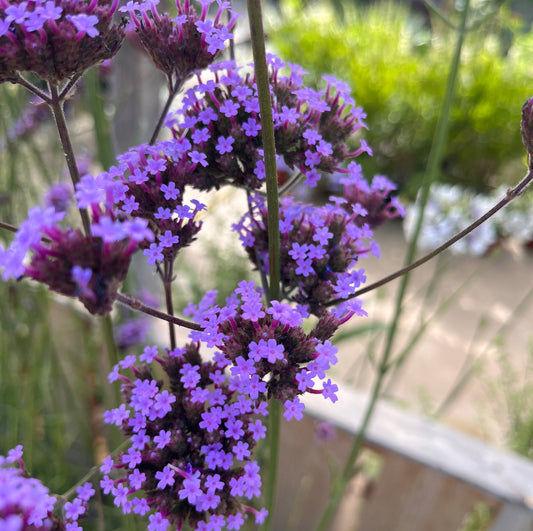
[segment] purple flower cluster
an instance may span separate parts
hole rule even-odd
[[[113,56],[118,50],[124,35],[123,29],[110,23],[119,1],[114,0],[111,4],[105,0],[87,0],[74,2],[66,0],[17,0],[13,1],[3,0],[0,4],[0,82],[16,80],[18,71],[30,71],[51,82],[59,83],[97,63]]]
[[[90,483],[86,483],[77,489],[78,496],[71,501],[66,503],[63,508],[63,520],[52,513],[57,500],[39,480],[29,477],[25,469],[22,459],[22,445],[15,448],[9,451],[7,457],[0,456],[0,528],[4,531],[81,531],[81,527],[77,524],[79,518],[86,513],[87,503],[95,492]],[[8,465],[16,462],[20,465],[18,469]]]
[[[217,0],[218,10],[213,21],[207,19],[208,10],[213,0],[200,0],[201,10],[199,16],[188,0],[184,0],[183,4],[176,0],[177,16],[172,19],[168,13],[160,14],[154,1],[136,2],[131,0],[118,10],[129,13],[144,49],[151,57],[155,65],[166,74],[171,92],[176,92],[187,78],[197,70],[207,68],[225,47],[225,41],[233,38],[231,31],[238,15],[230,10],[231,3]],[[227,9],[231,14],[231,20],[224,25],[221,20]]]
[[[258,416],[266,414],[266,404],[261,397],[248,398],[237,393],[224,374],[224,365],[217,362],[202,362],[198,342],[161,355],[156,347],[146,347],[140,356],[129,355],[116,366],[110,376],[110,381],[121,379],[125,404],[104,414],[105,422],[118,426],[131,439],[131,447],[112,458],[106,458],[101,468],[104,475],[101,484],[104,494],[112,494],[115,503],[123,512],[143,515],[150,512],[148,530],[165,531],[170,526],[180,527],[185,523],[198,530],[239,529],[249,514],[253,514],[259,523],[265,516],[265,510],[258,511],[244,503],[260,494],[261,480],[257,463],[250,458],[258,439],[265,437],[265,428]],[[154,361],[162,367],[168,379],[168,389],[163,387],[163,381],[154,379],[149,364]],[[118,371],[130,369],[134,376],[131,380]]]
[[[174,260],[179,250],[190,245],[203,224],[195,219],[201,211],[205,209],[205,205],[193,199],[190,205],[184,204],[184,193],[186,185],[190,183],[194,163],[187,157],[185,148],[178,141],[159,142],[156,146],[141,145],[120,156],[119,166],[113,174],[120,177],[120,185],[124,192],[117,200],[117,205],[121,214],[136,219],[147,220],[150,228],[156,237],[156,241],[147,246],[143,251],[151,265],[166,261],[170,263]]]
[[[264,175],[258,95],[254,77],[236,67],[235,62],[229,61],[212,65],[209,69],[214,79],[203,80],[199,77],[199,84],[187,91],[180,109],[167,117],[166,125],[171,128],[175,139],[181,143],[187,142],[190,159],[196,163],[193,186],[204,191],[228,184],[256,189],[262,186]],[[322,173],[333,173],[347,159],[369,150],[364,141],[356,152],[351,153],[346,145],[347,138],[364,125],[364,114],[360,108],[353,107],[354,103],[345,84],[331,77],[326,77],[327,89],[319,91],[303,86],[301,77],[304,71],[296,65],[285,63],[272,54],[268,59],[277,155],[291,168],[295,168],[305,176],[307,184],[315,186]]]
[[[292,418],[301,419],[304,406],[297,397],[305,392],[319,393],[335,402],[337,386],[329,380],[325,380],[327,370],[336,363],[337,349],[329,341],[342,321],[330,313],[324,312],[311,332],[306,334],[301,326],[307,314],[302,308],[294,308],[288,304],[272,301],[267,308],[262,304],[261,295],[254,282],[242,281],[222,309],[214,303],[215,292],[209,292],[198,306],[189,305],[185,313],[192,315],[203,326],[203,331],[190,333],[191,339],[206,342],[208,346],[219,348],[218,362],[227,365],[231,364],[229,384],[231,388],[253,400],[264,397],[268,399],[273,398],[283,403],[287,420]],[[322,382],[322,389],[314,389],[317,380]]]
[[[347,173],[340,178],[340,183],[344,185],[343,197],[348,201],[343,206],[349,211],[358,210],[358,214],[354,221],[359,227],[366,223],[372,230],[388,220],[405,216],[405,209],[400,203],[397,197],[390,195],[396,190],[396,186],[386,177],[379,175],[375,175],[370,185],[363,176],[361,166],[353,160],[348,166]]]
[[[29,213],[28,219],[22,223],[10,247],[6,250],[0,249],[0,267],[4,268],[2,275],[4,280],[11,277],[18,278],[24,275],[49,286],[52,290],[65,295],[79,298],[91,314],[103,314],[110,311],[117,291],[128,270],[131,256],[141,242],[155,238],[144,219],[118,220],[112,209],[114,199],[118,200],[124,192],[116,182],[108,178],[85,175],[79,183],[75,195],[79,208],[90,208],[93,219],[91,234],[85,235],[79,230],[70,227],[61,228],[56,224],[63,219],[64,213],[57,212],[53,207],[46,208],[34,207]],[[32,253],[28,266],[23,263],[30,249]]]
[[[349,299],[366,279],[363,269],[355,269],[358,260],[371,252],[378,254],[377,244],[372,240],[372,232],[366,223],[359,227],[354,220],[363,213],[361,207],[348,214],[341,199],[320,207],[298,203],[288,196],[280,200],[280,270],[284,298],[305,305],[310,313],[320,316],[327,312],[326,307],[338,299]],[[232,228],[239,233],[241,242],[255,266],[268,274],[268,214],[265,201],[261,196],[254,196],[251,210]],[[365,315],[358,301],[353,300],[336,310],[338,314],[347,311]]]

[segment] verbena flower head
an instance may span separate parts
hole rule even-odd
[[[117,52],[123,38],[123,29],[113,24],[111,20],[119,1],[93,0],[70,1],[66,0],[43,0],[21,1],[3,0],[0,4],[0,82],[16,80],[16,72],[31,71],[44,79],[55,83],[59,83],[95,64],[111,57]]]
[[[217,359],[221,363],[231,365],[230,387],[254,400],[263,396],[276,399],[285,405],[285,417],[301,419],[304,407],[298,397],[305,392],[320,393],[326,398],[336,401],[336,386],[326,379],[326,371],[337,362],[337,349],[329,341],[342,321],[331,313],[324,313],[310,332],[305,334],[301,326],[307,313],[301,308],[293,308],[289,304],[272,301],[266,308],[262,303],[259,291],[253,282],[242,281],[222,309],[214,304],[213,293],[208,293],[198,306],[190,305],[185,312],[198,320],[204,329],[200,332],[192,331],[189,336],[194,340],[205,341],[207,345],[218,348],[221,354]],[[322,389],[314,387],[321,380]]]
[[[230,184],[256,189],[263,185],[264,168],[258,95],[254,77],[249,71],[238,69],[233,61],[214,64],[209,68],[214,78],[203,81],[199,75],[199,84],[187,91],[180,109],[167,117],[167,125],[171,128],[175,139],[181,143],[188,142],[188,156],[195,164],[192,185],[199,189],[207,190]],[[299,66],[285,63],[272,54],[268,59],[277,155],[282,157],[289,167],[298,169],[306,178],[307,185],[314,186],[322,174],[335,172],[345,160],[369,149],[366,145],[352,154],[346,144],[347,138],[364,125],[364,112],[355,107],[346,85],[330,77],[326,77],[327,89],[317,91],[304,86],[301,77],[304,72]]]
[[[173,261],[180,250],[193,242],[202,225],[198,218],[199,213],[205,209],[205,205],[194,199],[189,205],[184,202],[185,186],[190,183],[193,164],[180,147],[178,142],[161,142],[153,146],[142,145],[119,157],[120,164],[117,172],[124,192],[117,200],[118,209],[121,214],[134,219],[139,218],[147,221],[156,238],[155,242],[144,246],[144,253],[151,265],[164,260]]]
[[[377,255],[378,249],[372,238],[372,232],[366,223],[359,227],[354,221],[359,217],[355,212],[347,213],[341,199],[338,204],[330,204],[320,207],[298,203],[288,196],[280,200],[280,273],[284,297],[307,307],[308,311],[319,316],[327,312],[327,306],[339,299],[348,299],[366,279],[363,269],[356,268],[360,258],[367,256],[371,252]],[[255,266],[267,273],[269,265],[268,254],[268,216],[265,199],[257,195],[253,200],[251,212],[244,215],[240,222],[232,227],[239,233],[241,242]],[[352,301],[352,308],[359,307],[358,313],[364,314],[356,301]]]
[[[370,185],[363,176],[361,166],[353,160],[348,166],[348,173],[341,176],[339,180],[344,186],[343,196],[347,202],[343,204],[347,211],[357,212],[357,216],[353,221],[360,227],[367,224],[372,230],[391,219],[405,216],[405,210],[396,197],[391,194],[396,190],[396,185],[384,176],[380,175],[375,175]]]
[[[148,529],[154,531],[176,525],[179,530],[185,522],[194,529],[221,529],[227,524],[229,529],[238,529],[249,513],[263,516],[245,502],[260,495],[261,480],[257,463],[250,458],[258,439],[264,437],[265,429],[257,414],[265,414],[265,405],[259,397],[254,400],[239,395],[229,384],[224,373],[224,366],[216,362],[203,362],[199,353],[199,343],[161,354],[156,347],[146,347],[137,364],[136,356],[128,356],[116,366],[110,376],[110,380],[121,379],[125,403],[115,410],[106,412],[104,420],[118,426],[131,439],[131,446],[113,459],[108,456],[100,470],[105,474],[101,484],[104,493],[113,495],[115,505],[125,513],[145,514],[150,512]],[[149,365],[155,361],[162,367],[168,378],[168,388],[164,387],[162,381],[154,378]],[[128,378],[118,371],[132,370],[133,378]]]
[[[57,500],[49,494],[49,489],[38,480],[27,475],[22,458],[22,446],[20,445],[9,451],[6,457],[0,455],[0,530],[5,531],[60,531],[81,529],[77,524],[78,519],[86,513],[87,503],[95,492],[90,483],[86,483],[77,488],[78,496],[64,505],[62,519],[52,513]],[[18,462],[19,468],[9,466]]]
[[[52,206],[43,210],[38,206],[30,210],[28,219],[22,223],[10,247],[5,251],[0,248],[0,267],[4,268],[2,275],[5,281],[10,277],[18,278],[24,275],[45,284],[52,290],[65,295],[78,298],[92,314],[103,314],[110,311],[117,291],[128,270],[131,256],[140,242],[153,240],[153,233],[148,229],[146,220],[118,220],[112,210],[114,194],[121,194],[113,181],[97,179],[87,174],[81,181],[75,194],[80,208],[90,207],[93,219],[90,235],[85,235],[78,229],[60,227],[56,224],[63,219],[64,213],[57,212]],[[32,251],[29,263],[24,264],[28,251]]]
[[[56,499],[49,494],[49,490],[39,480],[25,476],[21,468],[15,468],[9,465],[21,460],[23,447],[19,446],[9,452],[7,457],[0,456],[0,529],[18,531],[33,529],[40,531],[61,529],[57,520],[53,522],[52,513]]]
[[[231,3],[217,0],[218,10],[213,21],[207,18],[209,6],[214,3],[210,0],[200,2],[201,10],[199,15],[188,0],[176,0],[177,14],[173,19],[168,13],[160,14],[157,9],[158,1],[135,2],[130,0],[120,11],[128,12],[143,46],[158,68],[166,74],[171,90],[175,91],[197,70],[207,68],[224,49],[226,40],[233,38],[231,31],[238,15],[229,10]],[[231,20],[227,23],[221,22],[228,10],[232,13]]]

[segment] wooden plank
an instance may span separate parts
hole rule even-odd
[[[488,503],[496,513],[498,503],[472,486],[393,453],[388,452],[383,455],[384,461],[382,470],[365,501],[360,518],[359,531],[447,531],[459,529],[465,517],[479,501]]]
[[[465,482],[499,500],[523,507],[533,513],[533,463],[524,458],[502,450],[497,450],[478,440],[447,428],[429,419],[410,414],[380,400],[368,430],[366,440],[371,446],[392,452],[428,467],[433,470]],[[308,394],[303,397],[307,413],[318,420],[326,420],[351,434],[357,434],[368,399],[368,395],[337,383],[339,387],[339,401],[334,404],[319,395]]]
[[[287,422],[283,419],[282,423],[278,486],[276,492],[276,508],[272,528],[281,531],[308,531],[314,529],[325,507],[330,487],[330,467],[340,468],[347,457],[353,438],[351,434],[338,430],[334,440],[318,444],[315,439],[317,422],[309,416],[304,416],[303,420]],[[351,531],[355,529],[358,510],[361,503],[361,487],[357,484],[352,484],[347,490],[344,502],[339,512],[340,523],[333,525],[330,531]]]

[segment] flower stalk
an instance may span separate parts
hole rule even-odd
[[[268,299],[272,301],[280,298],[279,221],[278,186],[276,168],[276,152],[267,65],[261,6],[260,0],[247,0],[248,13],[255,72],[261,116],[261,130],[265,166],[268,224],[269,270]],[[280,443],[281,404],[275,400],[271,400],[269,406],[268,447],[268,461],[266,467],[266,506],[268,513],[265,529],[271,529],[274,509],[278,470]]]

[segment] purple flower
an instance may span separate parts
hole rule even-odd
[[[244,521],[248,513],[256,511],[240,501],[232,488],[233,481],[240,477],[242,496],[250,498],[260,495],[260,484],[257,466],[246,468],[257,440],[264,436],[264,427],[254,416],[261,404],[231,392],[222,367],[214,362],[201,362],[197,344],[191,344],[175,352],[145,357],[145,361],[157,362],[166,373],[170,389],[162,389],[162,381],[155,381],[150,377],[151,370],[144,364],[126,365],[138,378],[133,381],[121,375],[126,403],[105,415],[106,421],[117,424],[131,440],[131,447],[116,457],[116,466],[110,458],[102,469],[107,475],[112,467],[123,470],[124,475],[111,482],[108,475],[102,482],[102,488],[114,496],[116,506],[127,512],[142,514],[153,511],[149,518],[153,529],[168,526],[180,527],[186,523],[195,529],[210,528],[225,521],[225,512],[233,516],[235,522]],[[143,427],[135,431],[132,422],[131,412],[145,420]],[[160,408],[160,404],[172,404],[171,408]],[[203,400],[197,399],[202,390]],[[240,514],[234,510],[239,506]]]
[[[171,247],[174,245],[179,243],[179,236],[177,235],[173,235],[171,231],[167,230],[164,234],[159,237],[160,245],[160,246],[164,248],[167,247]]]
[[[67,519],[76,521],[81,514],[85,513],[86,508],[83,502],[80,498],[76,498],[71,502],[67,502],[64,507],[65,515]]]
[[[159,512],[149,516],[149,520],[148,531],[167,531],[168,527],[170,524],[168,520],[166,519]]]
[[[16,530],[25,529],[45,529],[45,522],[55,522],[56,525],[60,525],[56,517],[52,513],[56,499],[49,494],[49,490],[37,479],[24,476],[21,468],[5,467],[6,463],[17,461],[21,463],[22,447],[17,445],[17,449],[10,450],[8,459],[0,456],[0,502],[0,524],[3,528]]]
[[[174,478],[175,472],[174,470],[167,466],[165,466],[163,470],[155,473],[155,479],[160,480],[156,487],[159,489],[163,489],[167,486],[172,486],[175,482]]]
[[[99,34],[99,30],[94,27],[98,22],[98,18],[94,15],[89,15],[82,13],[77,15],[67,15],[66,18],[72,22],[78,31],[78,32],[74,38],[78,40],[86,34],[90,36],[90,37],[94,37]]]
[[[218,138],[218,142],[216,146],[216,150],[222,155],[222,154],[229,153],[233,150],[232,145],[234,143],[234,139],[230,137],[226,138],[222,136]]]
[[[260,129],[259,104],[255,80],[252,75],[237,68],[233,61],[211,66],[216,78],[206,83],[200,78],[197,85],[189,90],[182,106],[171,119],[167,120],[176,141],[187,138],[191,144],[205,143],[207,132],[205,126],[209,125],[209,133],[216,131],[215,149],[189,152],[188,157],[197,164],[191,184],[201,190],[216,189],[227,183],[254,189],[260,188],[265,175],[259,133]],[[348,111],[353,102],[347,92],[338,90],[343,84],[329,84],[327,91],[315,91],[303,86],[301,78],[302,70],[296,65],[286,64],[273,55],[268,55],[269,78],[273,95],[273,112],[277,155],[284,159],[289,169],[301,171],[310,186],[315,186],[322,174],[341,171],[343,162],[369,149],[364,143],[361,150],[351,153],[346,143],[348,138],[362,126]],[[225,36],[220,33],[206,38],[215,48]],[[196,24],[203,32],[209,32],[208,23]]]
[[[176,184],[170,181],[168,185],[164,184],[161,185],[161,190],[164,194],[165,199],[169,200],[173,200],[177,199],[180,195],[180,191],[176,188]]]
[[[94,496],[95,492],[91,483],[83,483],[85,484],[79,486],[76,490],[79,499],[84,501],[86,502],[88,501]]]
[[[289,400],[285,401],[284,405],[286,409],[284,415],[283,415],[287,420],[291,420],[291,418],[296,418],[296,420],[301,420],[303,417],[302,411],[305,409],[304,403],[303,405],[298,398],[291,401]]]
[[[161,244],[151,244],[149,249],[145,249],[143,252],[144,255],[148,257],[148,265],[155,265],[156,261],[162,261],[164,257],[161,248]]]
[[[59,84],[94,65],[112,57],[118,51],[125,31],[120,27],[112,24],[112,17],[118,2],[107,3],[98,1],[83,3],[62,2],[59,6],[52,0],[36,2],[17,1],[0,5],[0,47],[3,51],[0,63],[0,82],[12,80],[15,72],[31,71],[43,79]]]
[[[220,1],[218,10],[213,21],[205,19],[208,11],[204,5],[199,15],[189,3],[177,3],[178,12],[176,17],[171,18],[168,13],[161,14],[157,11],[156,2],[141,4],[130,2],[119,10],[129,12],[130,16],[142,45],[151,57],[156,67],[164,72],[167,77],[172,90],[177,91],[194,72],[205,68],[214,61],[216,57],[224,48],[224,41],[233,37],[230,32],[235,23],[237,16],[234,12],[226,26],[221,23],[221,16],[230,5]],[[137,15],[136,11],[141,11],[143,16]]]
[[[347,212],[343,205],[330,204],[319,207],[297,203],[290,198],[283,198],[280,202],[280,246],[281,280],[288,299],[294,302],[307,305],[308,310],[317,315],[322,315],[335,299],[348,299],[366,279],[363,270],[354,270],[354,265],[362,258],[368,255],[372,249],[372,233],[366,225],[359,227],[356,223],[356,214]],[[251,213],[247,213],[233,228],[239,232],[240,238],[250,258],[257,267],[267,272],[268,262],[268,238],[266,205],[262,197],[256,196],[253,200]]]
[[[159,435],[154,436],[154,442],[157,443],[157,448],[160,449],[164,448],[166,446],[170,443],[171,437],[171,433],[170,431],[160,430]]]

